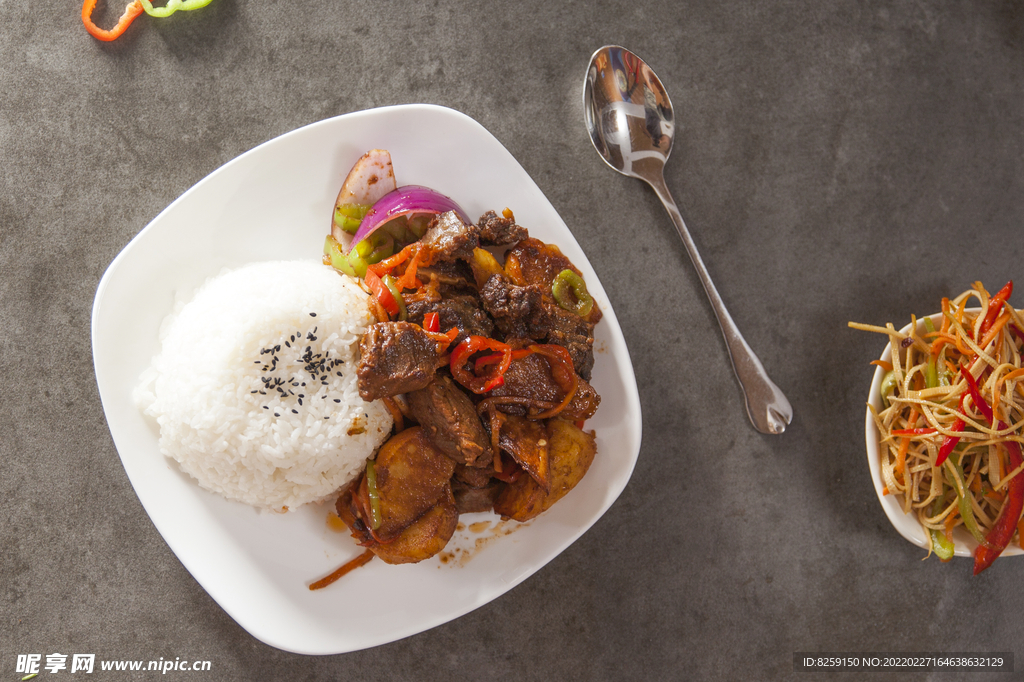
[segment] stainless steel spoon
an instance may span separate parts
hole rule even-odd
[[[663,85],[647,64],[627,49],[617,46],[605,46],[596,51],[591,59],[584,85],[584,109],[586,125],[595,148],[608,165],[622,174],[643,180],[653,188],[671,217],[702,282],[722,330],[736,376],[744,394],[749,418],[758,431],[770,434],[781,434],[792,420],[792,407],[782,391],[771,381],[758,358],[747,343],[733,321],[713,283],[664,180],[663,169],[671,151],[674,129],[673,108]]]

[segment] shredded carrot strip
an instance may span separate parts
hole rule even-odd
[[[400,252],[389,257],[375,264],[368,265],[367,269],[372,271],[380,277],[391,272],[395,267],[409,259],[410,255],[414,250],[413,245],[409,245],[401,250]]]
[[[309,589],[312,591],[324,588],[336,581],[349,572],[369,562],[376,555],[369,549],[362,554],[338,568],[328,576],[309,585]]]
[[[930,354],[933,356],[937,356],[944,345],[956,345],[956,339],[948,334],[942,334],[940,333],[930,347]]]
[[[1010,313],[1003,313],[993,324],[979,345],[980,348],[985,349],[996,335],[1000,332],[1010,318]]]
[[[999,407],[1001,400],[1001,395],[1003,383],[1024,376],[1024,368],[1021,368],[1000,376],[996,381],[993,390],[993,396],[992,405],[993,413],[996,413]]]
[[[880,360],[873,360],[869,364],[877,366],[881,368],[886,371],[893,371],[893,366],[891,362]]]

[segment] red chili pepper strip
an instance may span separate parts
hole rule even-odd
[[[428,330],[424,330],[431,339],[440,344],[443,344],[442,351],[448,347],[459,335],[459,331],[457,327],[451,327],[447,333],[436,333]]]
[[[450,359],[450,367],[453,377],[462,385],[477,394],[482,394],[504,383],[503,375],[511,362],[513,352],[510,346],[501,342],[487,337],[472,335],[461,342],[452,353]],[[465,368],[472,355],[484,350],[491,350],[501,355],[501,361],[492,373],[484,376],[478,376]]]
[[[439,314],[435,312],[432,312],[424,314],[423,327],[426,331],[436,333],[440,332],[440,327]]]
[[[495,353],[490,355],[478,358],[474,363],[474,372],[478,375],[486,366],[500,362],[504,359],[505,353]]]
[[[91,16],[96,4],[96,0],[84,0],[81,15],[83,23],[87,31],[95,38],[102,41],[112,41],[121,36],[129,26],[144,10],[141,0],[135,0],[129,4],[115,26],[109,30],[99,28],[92,20]]]
[[[1012,279],[998,292],[990,299],[985,317],[979,330],[978,339],[983,339],[1002,309],[1003,305],[1008,299],[1012,293],[1013,287]]]
[[[939,450],[936,461],[936,466],[941,466],[945,461],[961,439],[961,437],[955,436],[946,436]],[[963,430],[965,426],[965,422],[958,417],[954,422],[951,428],[955,433]],[[959,409],[963,412],[963,404],[966,393],[961,395],[959,403]]]
[[[992,409],[981,394],[977,382],[967,367],[961,366],[961,373],[967,383],[969,392],[975,405],[982,413],[990,423],[994,423],[994,417]]]
[[[368,269],[364,280],[376,299],[390,316],[394,316],[399,314],[399,307],[394,297],[389,289],[383,282],[378,275]]]

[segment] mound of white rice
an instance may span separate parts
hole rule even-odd
[[[257,263],[224,273],[208,281],[189,303],[183,305],[164,322],[161,331],[162,347],[135,393],[137,404],[159,424],[161,453],[172,458],[203,487],[228,498],[260,507],[280,510],[323,499],[354,478],[389,432],[393,421],[381,402],[368,403],[359,398],[356,381],[359,339],[370,322],[365,293],[351,280],[316,261]]]

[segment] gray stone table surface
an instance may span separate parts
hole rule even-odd
[[[791,1],[403,2],[213,0],[208,7],[158,20],[144,15],[114,43],[99,43],[83,30],[78,3],[0,2],[0,371],[6,386],[0,397],[0,675],[15,680],[18,654],[92,652],[98,659],[209,660],[211,672],[169,672],[166,679],[561,680],[694,679],[830,679],[832,675],[794,672],[795,652],[1012,652],[1024,671],[1024,558],[1007,558],[976,578],[967,559],[943,564],[897,535],[881,511],[868,474],[863,442],[864,400],[882,338],[847,328],[847,320],[900,325],[981,279],[992,290],[1022,274],[1024,193],[1024,10],[1018,2]],[[321,657],[290,654],[261,643],[236,624],[188,573],[149,520],[123,468],[105,422],[92,364],[89,316],[98,281],[119,251],[172,200],[225,162],[271,138],[321,119],[378,106],[418,102],[441,104],[464,112],[489,129],[532,176],[575,234],[609,293],[631,353],[643,408],[643,444],[630,485],[595,526],[539,572],[500,598],[445,625],[371,650]],[[711,309],[665,213],[651,190],[604,167],[591,146],[582,121],[582,80],[589,55],[608,42],[626,45],[647,60],[663,79],[675,103],[680,127],[666,177],[733,317],[795,409],[795,421],[783,436],[761,436],[750,427]],[[111,26],[123,8],[114,0],[96,11],[97,22]],[[156,673],[108,673],[95,669],[95,679],[156,679]],[[910,679],[964,679],[969,674],[915,674]],[[868,679],[905,679],[907,674],[878,672]],[[1019,678],[1019,673],[976,675],[985,680]],[[38,679],[76,678],[43,669]]]

